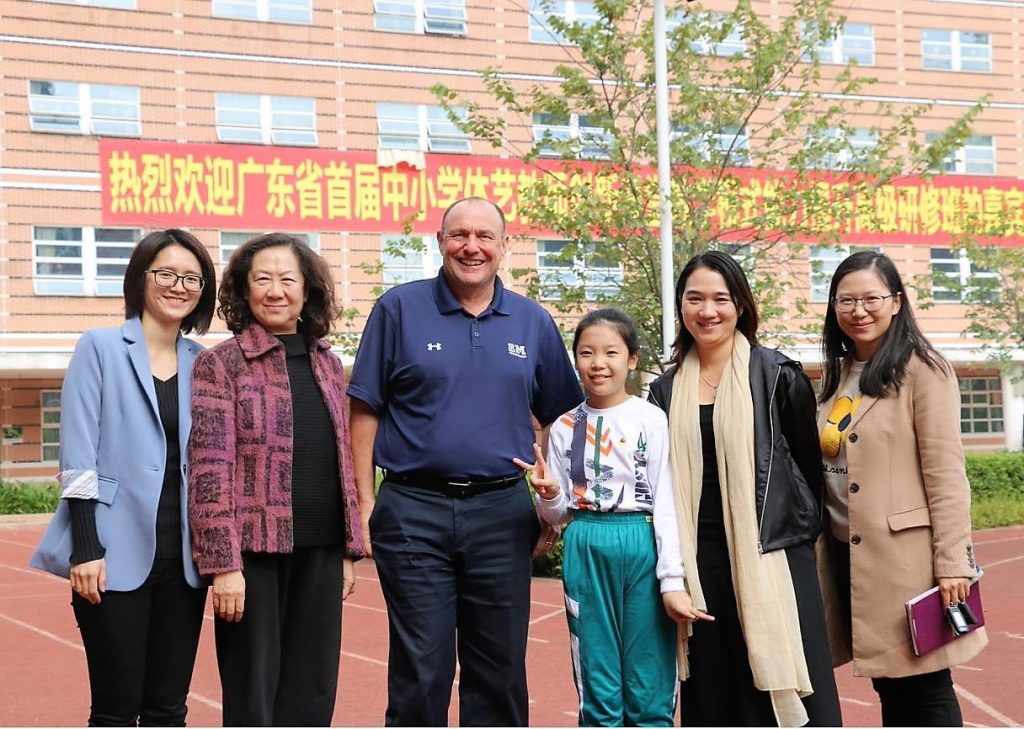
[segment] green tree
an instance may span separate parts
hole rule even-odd
[[[673,231],[675,270],[694,253],[710,248],[726,249],[745,262],[760,301],[768,332],[785,332],[782,315],[803,312],[806,303],[797,291],[784,299],[795,280],[807,279],[801,241],[835,245],[840,239],[835,216],[873,216],[872,191],[899,175],[925,173],[968,137],[970,123],[982,109],[980,101],[929,146],[922,143],[915,124],[931,107],[907,107],[864,101],[874,80],[852,61],[844,67],[822,65],[815,49],[836,36],[845,21],[828,0],[794,0],[790,15],[775,22],[760,16],[749,0],[739,0],[731,13],[715,13],[695,3],[670,7],[668,74],[671,91]],[[577,313],[588,300],[609,300],[631,312],[645,338],[643,369],[656,372],[660,355],[660,262],[658,192],[651,165],[656,156],[653,31],[648,0],[597,0],[595,21],[567,23],[543,3],[532,12],[560,41],[564,61],[553,68],[553,82],[527,83],[495,66],[481,71],[486,104],[439,84],[432,89],[456,125],[500,150],[534,164],[553,156],[561,160],[554,171],[548,166],[521,198],[520,210],[536,227],[568,242],[547,260],[559,266],[591,271],[544,281],[536,269],[513,270],[533,295],[556,300],[559,311]],[[775,182],[772,198],[755,213],[730,218],[729,212],[749,208],[749,189],[741,184],[745,168],[785,172],[768,176]],[[537,121],[547,129],[528,144],[517,144],[509,129],[530,127]],[[813,182],[825,166],[839,177],[827,195]],[[856,116],[870,117],[869,145],[850,121]]]

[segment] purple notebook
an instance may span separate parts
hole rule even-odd
[[[935,587],[914,597],[905,603],[909,626],[915,654],[919,656],[924,655],[960,637],[954,634],[942,605],[942,600],[939,588]],[[966,602],[977,619],[977,623],[969,626],[967,635],[985,624],[985,616],[983,611],[980,590],[980,581],[976,579],[971,584],[970,593]]]

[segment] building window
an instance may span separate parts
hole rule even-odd
[[[38,295],[71,295],[120,296],[123,292],[123,277],[133,248],[141,233],[135,229],[91,228],[35,226],[33,232],[34,291]]]
[[[232,252],[247,241],[267,231],[220,231],[220,264],[226,265]],[[290,233],[295,237],[299,239],[315,251],[319,252],[319,235],[315,233]]]
[[[552,27],[548,23],[549,18],[558,18],[569,24],[576,23],[586,26],[596,24],[601,17],[594,2],[588,2],[584,0],[531,0],[529,14],[529,39],[534,42],[564,44],[568,43],[567,39]]]
[[[71,134],[135,137],[141,136],[139,91],[138,87],[53,81],[33,80],[29,82],[29,97],[30,127],[32,131]]]
[[[533,118],[533,138],[541,157],[564,157],[588,159],[610,159],[615,136],[602,127],[592,125],[587,116],[572,113],[568,117],[550,113],[534,113]]]
[[[447,153],[469,153],[471,149],[469,137],[450,121],[445,110],[438,106],[407,104],[377,103],[378,142],[381,149],[406,149]],[[460,118],[466,119],[465,109],[455,109]]]
[[[212,13],[215,17],[220,17],[260,21],[305,24],[312,24],[312,0],[213,0]]]
[[[374,0],[374,26],[376,30],[416,33],[463,36],[467,34],[467,17],[464,0]]]
[[[12,445],[19,444],[24,442],[22,425],[4,425],[0,430],[2,430],[2,443],[5,445]]]
[[[817,135],[809,134],[809,139],[817,148],[818,156],[808,161],[809,166],[820,169],[841,170],[855,165],[864,155],[872,150],[876,144],[876,139],[869,129],[844,129],[832,127],[822,131]]]
[[[693,50],[697,53],[705,55],[731,56],[737,54],[744,54],[746,50],[745,41],[742,34],[742,29],[738,24],[729,28],[723,37],[720,33],[713,36],[703,35],[691,38],[690,42]],[[686,16],[676,12],[670,14],[666,21],[666,29],[669,39],[680,26],[687,22]],[[728,16],[723,13],[712,13],[711,21],[724,30],[728,21]]]
[[[587,301],[593,301],[617,295],[623,279],[621,266],[605,260],[596,253],[581,246],[577,248],[577,256],[567,261],[566,240],[537,240],[537,272],[541,288],[540,295],[542,300],[557,300],[562,298],[560,286],[573,287],[584,286],[584,296]]]
[[[966,31],[938,30],[922,29],[921,34],[921,45],[922,67],[926,69],[977,72],[990,72],[992,68],[992,52],[990,34],[980,33]]]
[[[42,1],[62,4],[123,9],[133,10],[137,8],[136,0],[44,0]]]
[[[959,378],[961,405],[961,434],[1004,434],[1003,398],[1000,378],[996,376],[980,377],[963,376]]]
[[[994,137],[990,135],[975,135],[970,137],[965,141],[964,146],[950,152],[943,161],[939,170],[932,170],[958,174],[979,175],[996,175],[996,150]],[[928,133],[926,137],[926,143],[930,145],[940,136],[935,133]]]
[[[442,264],[440,249],[435,238],[430,236],[381,235],[381,248],[382,280],[385,285],[395,285],[436,276]]]
[[[876,247],[856,246],[811,246],[809,254],[811,285],[811,301],[815,303],[827,303],[832,278],[837,267],[845,258],[854,253],[865,251],[878,251]]]
[[[947,248],[930,248],[932,279],[932,297],[937,302],[961,303],[969,292],[972,282],[982,279],[998,279],[998,273],[985,270],[975,265],[963,251],[954,251]],[[985,298],[998,296],[998,290],[985,291]]]
[[[845,64],[855,60],[858,65],[867,66],[874,65],[874,45],[873,26],[865,24],[851,23],[845,23],[841,28],[837,29],[835,37],[821,39],[815,48],[815,52],[822,63],[835,64]]]
[[[59,434],[61,394],[60,390],[40,390],[41,427],[41,460],[45,462],[55,462],[59,460],[60,448],[60,432]]]
[[[675,139],[683,139],[688,146],[695,150],[702,160],[709,163],[720,163],[730,166],[744,166],[749,164],[750,160],[749,138],[745,127],[738,125],[726,125],[715,128],[710,126],[706,128],[696,127],[676,127],[671,136]]]
[[[258,144],[300,146],[313,146],[317,144],[315,99],[299,97],[228,93],[217,93],[215,98],[217,135],[219,141]]]

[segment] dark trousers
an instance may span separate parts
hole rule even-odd
[[[297,548],[292,554],[243,553],[245,583],[245,609],[242,621],[231,623],[215,617],[215,633],[218,665],[223,691],[223,726],[329,726],[333,715],[338,683],[341,631],[343,549],[339,546]]]
[[[89,726],[184,726],[187,711],[186,700],[192,675],[203,617],[207,589],[191,588],[184,579],[182,560],[175,558],[155,560],[149,577],[138,589],[126,592],[108,591],[103,593],[100,604],[93,605],[77,594],[72,595],[72,606],[82,637],[87,659],[91,696]]]
[[[893,678],[872,678],[872,684],[880,699],[883,726],[889,727],[912,726],[963,726],[960,707],[954,691],[950,669],[944,669],[936,672]],[[850,620],[850,608],[851,604],[849,544],[833,539],[834,571],[844,618]]]
[[[525,726],[529,723],[525,658],[530,606],[531,552],[539,533],[539,523],[525,483],[465,498],[448,497],[428,490],[383,482],[370,522],[375,562],[388,609],[390,632],[386,726],[446,726],[457,657],[460,666],[459,717],[461,726]]]

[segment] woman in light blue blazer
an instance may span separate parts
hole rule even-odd
[[[90,726],[185,726],[186,706],[207,591],[193,564],[187,509],[186,448],[191,426],[191,368],[201,346],[181,334],[207,331],[213,315],[216,288],[214,266],[203,244],[190,233],[174,229],[147,234],[134,248],[124,276],[125,322],[119,327],[90,330],[80,338],[69,365],[61,394],[60,469],[61,503],[30,564],[71,580],[73,608],[86,651],[91,691]]]

